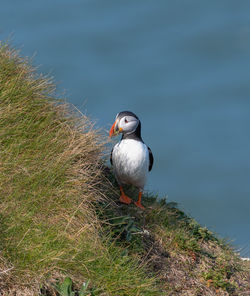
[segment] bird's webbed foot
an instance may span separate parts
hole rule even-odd
[[[144,210],[145,208],[141,203],[142,192],[141,191],[139,192],[138,201],[133,203],[135,204],[135,205],[141,209]]]
[[[132,201],[132,199],[127,196],[124,192],[122,186],[120,186],[121,195],[119,199],[119,201],[126,204],[130,204]]]

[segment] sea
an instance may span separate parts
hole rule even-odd
[[[243,257],[250,257],[250,1],[220,0],[201,1],[197,0],[129,0],[125,1],[113,0],[53,0],[33,1],[1,0],[0,13],[0,39],[8,42],[14,47],[20,50],[21,55],[31,57],[33,65],[39,67],[37,71],[54,77],[57,87],[57,94],[76,106],[81,112],[88,115],[107,135],[117,113],[126,110],[134,111],[142,121],[142,135],[145,142],[153,151],[155,162],[145,189],[170,202],[177,202],[179,207],[204,226],[215,232],[221,237],[226,238]]]

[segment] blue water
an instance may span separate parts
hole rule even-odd
[[[58,91],[63,94],[83,112],[89,115],[97,122],[97,126],[109,129],[117,112],[124,110],[131,110],[141,117],[144,141],[151,147],[155,157],[155,164],[149,179],[147,189],[168,197],[168,201],[175,201],[187,212],[204,225],[232,241],[243,256],[250,256],[250,56],[250,1],[223,0],[219,1],[167,1],[132,0],[122,1],[113,0],[57,1],[12,1],[2,0],[0,11],[0,39],[11,38],[11,44],[21,49],[23,55],[34,56],[34,65],[40,65],[40,71],[54,76],[58,86]]]

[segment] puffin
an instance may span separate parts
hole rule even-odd
[[[125,194],[123,188],[125,184],[133,185],[139,189],[138,201],[134,204],[141,209],[145,209],[141,202],[142,193],[147,179],[148,173],[152,169],[154,160],[151,149],[143,142],[141,135],[141,123],[138,117],[132,111],[122,111],[117,114],[109,133],[110,138],[117,135],[122,134],[121,140],[113,147],[110,156],[110,162],[113,167],[114,173],[120,189],[120,202],[127,204],[131,204],[132,199]]]

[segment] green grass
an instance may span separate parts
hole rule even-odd
[[[0,233],[0,292],[4,295],[54,295],[65,290],[70,295],[77,295],[84,283],[88,283],[85,295],[113,295],[117,296],[150,295],[213,295],[217,293],[224,295],[244,295],[249,281],[249,270],[228,245],[220,240],[212,233],[187,216],[172,203],[168,203],[164,200],[157,201],[157,196],[149,194],[142,198],[147,210],[143,212],[132,205],[127,206],[118,204],[118,190],[112,173],[104,164],[103,158],[106,154],[106,139],[100,131],[95,130],[91,121],[68,105],[54,98],[54,86],[48,78],[37,75],[27,60],[19,57],[18,53],[1,42],[0,47]],[[127,188],[132,198],[136,199],[137,194],[133,188]]]

